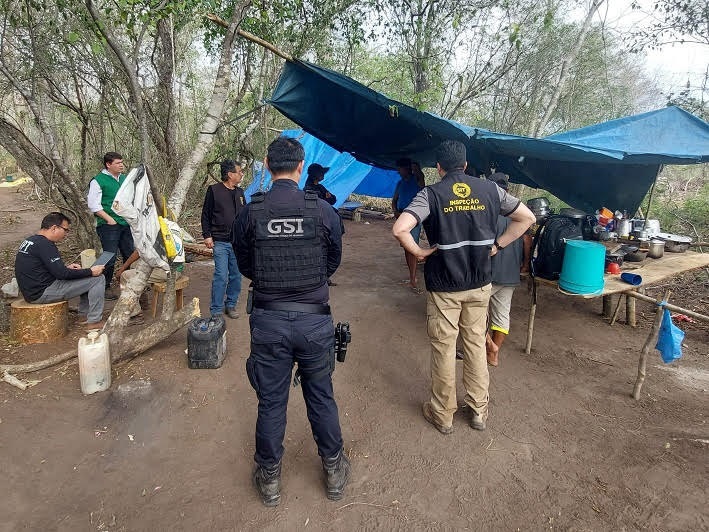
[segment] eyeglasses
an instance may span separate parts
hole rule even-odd
[[[63,229],[66,233],[70,232],[70,228],[62,225],[57,225],[56,227]]]

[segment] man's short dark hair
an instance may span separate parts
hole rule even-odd
[[[397,168],[401,168],[405,167],[410,168],[412,163],[411,159],[409,158],[399,158],[396,162],[396,164]]]
[[[465,166],[467,161],[466,150],[465,146],[462,142],[453,140],[446,140],[440,144],[436,151],[436,156],[437,162],[444,171],[447,172],[457,169],[463,169]]]
[[[111,163],[115,160],[119,159],[123,159],[122,155],[116,152],[108,152],[104,155],[103,159],[104,167],[108,166],[106,165],[110,163]]]
[[[220,167],[221,181],[225,182],[228,178],[228,173],[236,171],[236,165],[235,161],[230,159],[226,159],[220,163]]]
[[[60,212],[55,212],[48,213],[42,220],[41,225],[41,229],[48,229],[54,226],[61,226],[65,220],[68,224],[72,224],[70,218]]]
[[[292,138],[281,136],[274,140],[267,148],[267,158],[268,166],[272,174],[280,174],[294,171],[304,159],[305,155],[304,148],[298,140]]]

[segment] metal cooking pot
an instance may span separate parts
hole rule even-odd
[[[631,221],[627,219],[619,220],[619,224],[617,230],[618,234],[622,237],[627,237],[631,234],[632,230],[632,225]]]
[[[658,259],[662,257],[664,253],[665,246],[665,242],[661,240],[651,240],[649,244],[648,255],[649,258]]]

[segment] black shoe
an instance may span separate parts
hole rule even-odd
[[[105,289],[104,299],[107,300],[117,300],[119,296],[109,289]]]
[[[279,505],[280,501],[281,479],[281,463],[268,469],[261,466],[257,466],[253,474],[253,481],[264,505],[268,507],[274,507]]]
[[[335,457],[322,460],[323,466],[326,476],[325,482],[326,484],[326,495],[328,499],[336,501],[342,499],[344,495],[344,489],[349,479],[351,466],[347,457],[342,450]]]

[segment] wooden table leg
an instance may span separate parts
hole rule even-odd
[[[603,306],[602,311],[602,316],[609,319],[612,317],[613,311],[613,295],[609,294],[602,297]]]
[[[530,354],[532,345],[534,324],[536,309],[536,288],[533,288],[530,303],[530,308],[528,320],[528,324],[527,337],[525,351],[526,354]]]
[[[632,327],[637,327],[636,312],[636,303],[635,298],[631,297],[626,297],[626,323]]]

